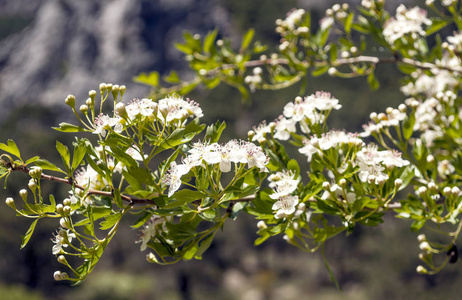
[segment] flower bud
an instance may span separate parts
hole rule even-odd
[[[114,98],[114,100],[116,100],[119,92],[120,87],[118,86],[120,85],[113,85],[112,90],[112,94]]]
[[[303,211],[307,208],[306,207],[305,203],[300,203],[297,208],[298,210]]]
[[[426,236],[425,234],[422,234],[418,235],[417,239],[419,242],[423,242],[427,240]]]
[[[63,207],[65,207],[61,204],[57,204],[56,207],[56,211],[61,215],[63,211]]]
[[[90,90],[89,93],[89,97],[94,101],[95,98],[97,93],[95,90]]]
[[[6,197],[5,203],[10,207],[14,209],[16,209],[14,199],[10,197],[8,197],[7,199]]]
[[[456,197],[458,197],[460,194],[460,189],[456,186],[451,189],[451,193]]]
[[[100,92],[101,94],[105,94],[104,93],[106,89],[106,85],[105,83],[101,83],[99,86]]]
[[[73,95],[68,95],[65,100],[65,103],[69,106],[73,108],[74,108],[75,104],[75,96]]]
[[[116,104],[115,109],[116,114],[120,116],[120,117],[124,119],[128,119],[128,116],[125,105],[121,102],[120,102]]]
[[[420,243],[419,248],[424,251],[427,251],[431,249],[430,244],[426,241],[424,241]]]
[[[54,279],[57,281],[59,281],[69,279],[69,277],[67,273],[65,272],[56,271],[53,275]]]
[[[67,216],[71,213],[72,210],[70,206],[64,206],[63,209],[63,213],[66,217]]]
[[[67,265],[67,261],[64,255],[59,255],[57,259],[57,260],[59,263]]]
[[[345,187],[347,182],[346,183],[346,179],[342,178],[341,180],[340,178],[339,184],[341,187]]]
[[[86,105],[81,105],[80,108],[79,108],[82,113],[86,114],[88,110],[88,106]]]
[[[417,273],[422,274],[427,274],[428,272],[428,270],[422,266],[420,264],[416,269]]]
[[[448,196],[450,194],[451,194],[452,191],[450,187],[445,187],[443,190],[443,195]]]
[[[34,193],[36,188],[36,181],[34,179],[30,179],[28,185],[29,189]]]
[[[431,191],[435,191],[437,188],[436,184],[434,182],[430,182],[427,184],[427,188]]]
[[[27,196],[28,193],[26,189],[21,189],[19,192],[20,197],[26,202]]]
[[[87,103],[85,104],[89,107],[92,107],[93,106],[93,102],[91,98],[88,98],[85,103]]]
[[[432,163],[436,160],[435,159],[433,155],[429,155],[426,157],[427,163]]]
[[[63,228],[68,229],[68,224],[65,218],[61,218],[60,221],[60,226]]]
[[[67,198],[63,200],[63,205],[66,206],[70,206],[71,204],[71,200],[68,198]]]
[[[119,89],[121,96],[122,97],[126,90],[126,86],[125,85],[121,85],[119,88]]]
[[[332,67],[328,69],[328,73],[331,77],[332,76],[336,75],[338,71],[337,70],[336,68]]]
[[[256,133],[252,130],[249,130],[247,134],[248,136],[249,141],[252,141],[254,136],[255,136]]]
[[[400,180],[399,178],[395,180],[394,183],[394,184],[396,188],[400,188],[401,187],[403,183],[401,179]]]
[[[267,228],[267,227],[266,223],[262,220],[258,222],[257,225],[258,229],[263,229]]]

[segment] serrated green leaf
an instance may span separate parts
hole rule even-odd
[[[123,213],[119,212],[118,213],[109,215],[103,218],[106,219],[100,223],[100,229],[102,230],[106,230],[112,228],[121,218]]]
[[[13,155],[21,159],[19,150],[17,146],[13,140],[9,139],[7,142],[7,145],[2,143],[0,143],[0,149]]]
[[[26,246],[30,239],[35,229],[37,223],[39,219],[35,219],[31,224],[28,230],[25,235],[21,236],[21,240],[22,240],[21,244],[20,249],[22,249]]]

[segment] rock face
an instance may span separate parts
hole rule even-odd
[[[3,106],[0,117],[10,110],[27,103],[38,103],[52,106],[62,103],[67,94],[72,93],[82,102],[86,99],[88,90],[97,89],[100,82],[124,84],[129,87],[126,98],[144,96],[149,92],[149,88],[132,83],[132,77],[140,73],[154,70],[163,71],[172,68],[178,68],[182,59],[181,54],[173,48],[173,43],[181,41],[181,32],[186,29],[195,33],[204,33],[216,27],[224,34],[229,35],[228,14],[212,0],[160,0],[156,1],[142,0],[78,0],[34,0],[32,6],[29,0],[4,0],[0,7],[0,19],[15,17],[30,19],[29,25],[21,31],[8,36],[0,42],[0,102]]]

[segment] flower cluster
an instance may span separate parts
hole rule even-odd
[[[299,199],[297,195],[293,196],[291,195],[297,188],[300,178],[295,178],[295,172],[285,170],[285,171],[272,174],[267,178],[270,182],[269,187],[273,189],[273,193],[269,195],[271,199],[278,200],[273,204],[272,209],[276,211],[275,216],[277,219],[289,216],[295,212],[297,204],[299,203]]]
[[[384,184],[389,177],[384,171],[387,169],[391,170],[396,167],[400,168],[409,165],[409,161],[405,160],[401,158],[401,153],[395,150],[386,150],[382,151],[378,150],[378,146],[374,144],[369,144],[358,152],[356,156],[356,162],[359,167],[359,171],[358,175],[360,180],[363,182],[367,182],[377,184]]]
[[[343,145],[348,145],[354,147],[361,148],[365,144],[358,136],[358,134],[340,131],[333,130],[323,134],[320,138],[314,137],[310,139],[305,139],[303,147],[299,149],[299,152],[307,156],[309,161],[311,161],[311,156],[315,153],[322,155],[322,151],[323,151]]]
[[[290,102],[286,104],[283,110],[283,115],[273,122],[267,125],[263,123],[258,126],[253,128],[252,141],[258,140],[264,137],[266,133],[272,132],[274,129],[274,138],[281,140],[287,140],[290,138],[291,134],[296,132],[296,125],[299,124],[301,131],[305,133],[310,133],[311,131],[310,126],[317,124],[322,124],[325,120],[326,115],[333,109],[337,110],[341,108],[339,100],[331,96],[331,94],[326,92],[319,91],[304,98],[300,97],[296,97],[294,102]]]
[[[172,162],[168,171],[164,177],[163,182],[170,186],[168,196],[171,197],[181,184],[181,177],[186,174],[194,167],[209,165],[218,165],[221,172],[230,172],[232,163],[239,164],[247,164],[249,169],[254,167],[258,168],[261,172],[267,172],[266,165],[270,159],[263,153],[262,148],[252,143],[241,140],[232,140],[224,144],[214,143],[210,144],[199,142],[195,143],[189,151],[189,155],[183,158],[181,164],[177,164],[176,162]]]
[[[432,24],[431,20],[426,17],[427,13],[424,9],[417,7],[408,10],[405,6],[401,4],[396,10],[396,15],[394,18],[390,18],[384,26],[383,35],[389,42],[393,44],[397,40],[406,35],[410,33],[414,33],[421,36],[425,36],[425,32],[422,27],[423,24],[428,25],[427,26]]]

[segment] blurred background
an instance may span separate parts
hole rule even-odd
[[[13,299],[281,299],[459,299],[462,280],[459,262],[435,276],[416,275],[418,243],[407,222],[387,215],[385,224],[376,228],[358,226],[350,237],[340,236],[326,244],[327,257],[343,290],[337,291],[322,263],[320,252],[308,255],[288,245],[279,236],[254,248],[256,221],[245,215],[229,222],[200,261],[181,262],[171,266],[160,266],[147,263],[137,243],[137,231],[129,229],[129,219],[110,244],[99,264],[83,284],[72,288],[68,282],[55,282],[52,277],[54,271],[62,268],[51,253],[52,235],[58,225],[51,220],[40,222],[33,237],[25,249],[19,251],[21,235],[25,233],[29,225],[4,204],[0,204],[0,299]],[[314,20],[320,20],[326,9],[339,1],[295,0],[151,0],[0,0],[0,140],[14,139],[25,157],[39,155],[53,162],[59,162],[55,149],[56,138],[69,145],[73,138],[69,135],[56,133],[51,127],[69,119],[70,111],[63,101],[68,94],[75,94],[79,103],[83,103],[89,90],[98,88],[99,83],[125,84],[128,89],[125,100],[148,95],[149,89],[133,82],[132,78],[142,72],[159,71],[162,75],[175,68],[183,79],[191,75],[181,53],[174,48],[185,30],[203,35],[218,27],[221,36],[229,37],[238,43],[249,28],[256,29],[256,38],[275,49],[279,38],[274,31],[274,21],[296,6],[311,11]],[[388,106],[396,106],[405,99],[399,91],[399,73],[394,66],[381,66],[378,72],[381,89],[371,92],[364,78],[341,80],[325,76],[309,79],[307,95],[319,90],[330,91],[344,107],[330,116],[330,128],[345,128],[350,131],[359,131],[372,111],[381,112]],[[220,87],[212,91],[198,90],[190,97],[200,103],[204,113],[203,123],[225,120],[228,126],[224,138],[246,138],[247,130],[264,120],[271,121],[281,113],[283,106],[297,96],[300,86],[280,91],[253,93],[251,105],[241,104],[239,93],[227,87]],[[24,187],[27,177],[17,174],[9,180],[9,188],[0,192],[2,201]],[[64,199],[67,191],[52,185],[46,185],[47,192],[54,193],[57,199]],[[423,1],[386,1],[392,13],[399,3],[423,6]],[[349,1],[353,7],[360,1]]]

